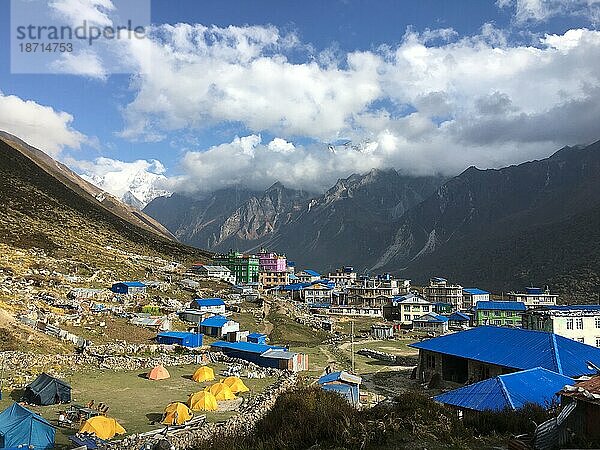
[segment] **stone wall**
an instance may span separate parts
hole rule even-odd
[[[295,373],[281,373],[278,380],[264,391],[243,403],[238,414],[222,423],[207,423],[196,429],[185,429],[169,432],[166,438],[177,450],[183,450],[203,448],[211,438],[221,434],[229,436],[240,436],[251,432],[259,420],[265,416],[275,403],[279,395],[295,386],[299,382]],[[131,450],[139,450],[147,445],[151,448],[159,439],[166,439],[164,434],[158,434],[152,437],[132,435],[120,441],[114,441],[101,448],[108,450],[116,449]]]

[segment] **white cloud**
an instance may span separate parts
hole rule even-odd
[[[103,26],[112,26],[112,21],[109,17],[109,13],[115,10],[115,6],[111,0],[50,0],[48,5],[54,13],[67,20],[74,26],[78,26],[82,25],[83,21],[87,21],[90,25]]]
[[[516,23],[537,22],[541,22],[557,16],[573,16],[584,17],[588,19],[593,23],[597,22],[600,18],[600,1],[596,0],[497,0],[497,5],[502,8],[514,8],[514,15]]]
[[[72,128],[73,116],[65,112],[54,110],[52,107],[41,105],[31,100],[25,100],[13,95],[4,95],[0,90],[0,130],[8,132],[22,139],[33,146],[56,158],[65,147],[77,149],[87,139],[84,135]]]
[[[76,53],[72,53],[66,52],[61,55],[59,59],[54,60],[51,64],[51,69],[57,72],[90,77],[102,80],[107,80],[107,72],[100,57],[96,52],[89,50],[83,50]]]

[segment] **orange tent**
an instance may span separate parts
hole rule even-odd
[[[147,378],[151,380],[161,380],[170,378],[170,374],[169,373],[165,367],[161,365],[159,365],[155,367],[148,373]]]

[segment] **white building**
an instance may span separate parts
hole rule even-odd
[[[331,303],[333,290],[332,286],[331,286],[324,282],[322,283],[318,282],[310,286],[305,287],[301,292],[303,300],[307,303]]]
[[[200,276],[200,277],[218,280],[220,280],[231,283],[235,283],[235,276],[231,274],[231,271],[226,267],[218,265],[210,265],[194,264],[189,270],[189,272]]]
[[[463,292],[462,309],[468,309],[476,305],[480,301],[490,301],[490,294],[488,291],[482,290],[478,288],[463,288]]]
[[[346,266],[346,267],[339,268],[334,272],[330,272],[327,277],[328,280],[334,282],[337,287],[342,288],[349,286],[355,283],[357,278],[356,272],[354,272],[353,267]]]
[[[403,325],[412,325],[414,320],[433,311],[433,305],[422,297],[411,293],[406,295],[394,298],[389,305],[384,306],[383,311],[385,319],[399,322]]]
[[[435,277],[430,279],[429,285],[424,290],[425,298],[432,303],[447,303],[452,305],[454,309],[458,310],[463,309],[463,290],[462,286],[449,284],[445,278]]]
[[[306,269],[299,272],[295,273],[296,278],[295,282],[306,283],[310,283],[318,280],[321,279],[321,275],[317,272],[313,270],[307,269]]]
[[[197,310],[203,313],[224,314],[226,309],[225,304],[223,300],[219,298],[197,298],[190,303],[190,308]]]
[[[558,294],[551,294],[548,288],[544,290],[536,287],[528,287],[524,293],[516,293],[514,292],[508,293],[509,300],[523,302],[528,308],[542,306],[557,305]]]
[[[523,327],[534,330],[548,331],[573,340],[597,347],[600,347],[600,305],[552,305],[528,310],[523,317]]]

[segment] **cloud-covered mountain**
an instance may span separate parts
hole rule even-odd
[[[373,267],[380,270],[389,270],[422,280],[435,273],[469,284],[476,283],[488,288],[501,289],[518,288],[530,283],[550,284],[564,291],[595,292],[600,282],[600,146],[599,141],[588,146],[566,147],[547,158],[497,170],[481,170],[471,167],[442,185],[434,194],[402,216],[397,224],[394,239]]]
[[[183,242],[217,251],[225,251],[231,248],[243,250],[256,250],[264,246],[286,253],[300,264],[323,268],[333,268],[341,264],[355,263],[363,269],[374,262],[394,234],[393,222],[406,211],[424,199],[442,183],[442,177],[412,177],[400,175],[396,170],[375,170],[341,179],[322,195],[286,188],[282,183],[276,183],[264,191],[253,191],[237,188],[223,189],[194,199],[177,194],[167,198],[156,198],[143,211],[161,222]]]

